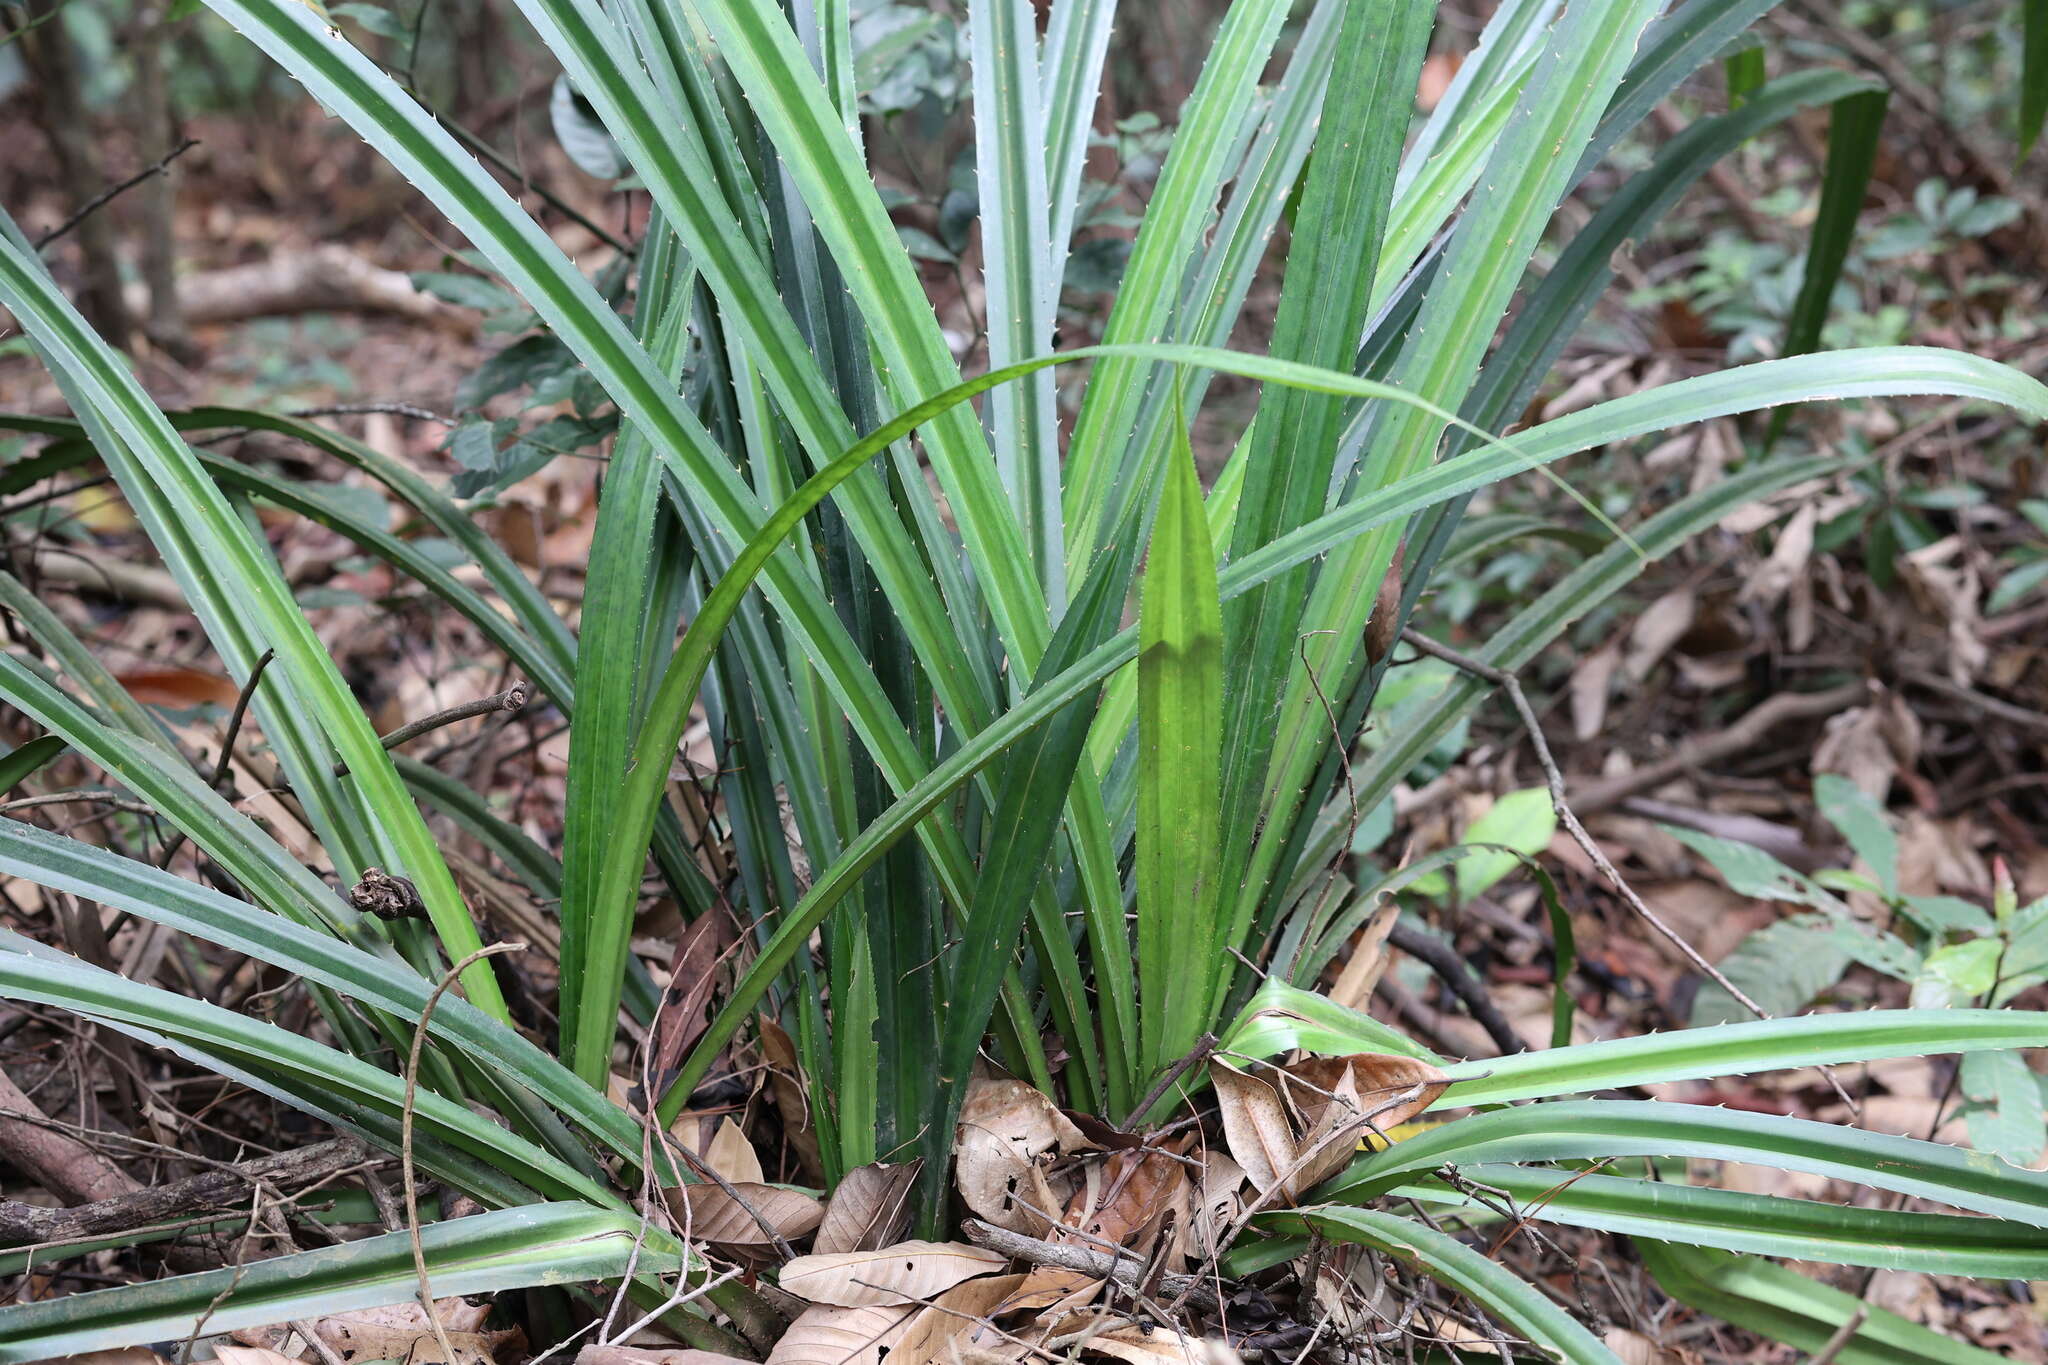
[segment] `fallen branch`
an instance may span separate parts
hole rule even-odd
[[[387,750],[394,749],[423,735],[463,720],[496,713],[518,711],[526,705],[529,694],[528,685],[521,680],[501,692],[457,705],[405,724],[379,738],[380,745]],[[349,769],[345,763],[337,762],[334,767],[335,776],[347,776]]]
[[[107,188],[89,200],[70,217],[36,239],[33,244],[35,251],[40,252],[73,230],[90,215],[121,194],[155,176],[164,173],[172,161],[198,144],[197,140],[188,137],[154,164],[132,176]]]
[[[1527,1045],[1493,1002],[1484,985],[1471,972],[1452,944],[1422,928],[1397,920],[1390,929],[1388,943],[1429,966],[1437,977],[1465,1006],[1474,1021],[1480,1025],[1503,1056],[1528,1050]]]
[[[4,1073],[0,1073],[0,1155],[48,1192],[77,1205],[133,1194],[140,1186],[103,1154],[56,1126],[47,1114]]]
[[[1142,1258],[1124,1251],[1115,1256],[1070,1244],[1055,1244],[969,1218],[962,1229],[971,1242],[1031,1264],[1072,1270],[1099,1279],[1113,1280],[1128,1289],[1138,1289],[1148,1266]],[[1159,1286],[1165,1293],[1211,1312],[1219,1310],[1220,1302],[1209,1282],[1197,1276],[1170,1274],[1162,1276]]]
[[[157,1187],[138,1189],[71,1208],[51,1208],[12,1201],[0,1201],[0,1244],[12,1246],[69,1242],[124,1232],[201,1213],[232,1210],[244,1203],[257,1187],[288,1189],[317,1184],[372,1159],[371,1150],[357,1139],[343,1138],[204,1172]]]
[[[459,335],[472,335],[477,327],[476,315],[416,289],[408,273],[382,268],[343,247],[329,243],[303,250],[277,253],[262,261],[184,275],[178,283],[179,304],[188,324],[230,323],[260,317],[323,311],[380,312],[394,314]]]
[[[1763,701],[1726,728],[1683,741],[1669,756],[1631,772],[1582,786],[1574,798],[1574,807],[1583,817],[1601,813],[1683,776],[1754,748],[1776,727],[1791,720],[1833,716],[1867,699],[1869,686],[1861,681],[1814,693],[1779,693]]]

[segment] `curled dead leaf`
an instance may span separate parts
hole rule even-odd
[[[927,1299],[964,1281],[1004,1269],[1007,1260],[1001,1254],[963,1243],[908,1241],[869,1251],[802,1256],[785,1264],[778,1280],[784,1290],[815,1303],[851,1308]]]
[[[765,1174],[756,1152],[736,1121],[728,1115],[720,1123],[701,1155],[705,1163],[720,1176],[735,1185],[765,1183]]]
[[[1298,1149],[1285,1107],[1278,1092],[1264,1080],[1217,1061],[1210,1066],[1229,1153],[1244,1170],[1253,1187],[1262,1195],[1280,1186],[1298,1158]]]
[[[1039,1235],[1050,1220],[1033,1215],[1023,1204],[1033,1203],[1031,1174],[1039,1157],[1051,1152],[1071,1152],[1088,1147],[1088,1142],[1042,1093],[1022,1081],[1005,1078],[978,1078],[970,1083],[956,1131],[956,1183],[964,1200],[977,1216],[1006,1229]]]
[[[908,1198],[922,1164],[921,1160],[899,1165],[873,1164],[849,1170],[832,1192],[813,1247],[815,1254],[832,1254],[871,1250],[898,1239],[908,1221]]]

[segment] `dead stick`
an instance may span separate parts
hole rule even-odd
[[[36,239],[32,245],[38,253],[74,229],[90,215],[121,194],[158,174],[164,173],[172,161],[198,144],[196,139],[187,138],[160,160],[131,177],[105,189],[88,201],[69,218]]]
[[[373,1158],[368,1148],[355,1138],[341,1138],[196,1174],[187,1178],[70,1208],[51,1208],[14,1201],[0,1201],[0,1242],[10,1246],[70,1242],[135,1229],[190,1214],[236,1207],[258,1186],[290,1188],[316,1183]]]
[[[432,731],[460,721],[494,713],[518,711],[524,707],[528,699],[528,685],[521,681],[501,692],[458,705],[405,724],[379,738],[379,743],[384,749],[391,750]],[[335,776],[346,776],[349,770],[345,763],[337,762],[334,768]]]
[[[1055,1244],[969,1218],[963,1224],[963,1230],[970,1241],[1016,1259],[1039,1265],[1071,1270],[1097,1278],[1113,1280],[1127,1288],[1136,1289],[1145,1273],[1146,1262],[1127,1253],[1114,1256],[1073,1245]],[[1215,1311],[1220,1303],[1210,1286],[1199,1277],[1169,1274],[1162,1278],[1161,1289],[1208,1311]]]
[[[1650,909],[1634,891],[1587,832],[1567,802],[1564,781],[1534,710],[1514,675],[1443,645],[1411,628],[1403,632],[1403,638],[1415,649],[1489,682],[1505,692],[1523,724],[1543,770],[1556,816],[1574,841],[1638,917],[1669,942],[1692,964],[1756,1017],[1765,1021],[1776,1017],[1755,1002]],[[1823,1065],[1821,1070],[1854,1117],[1861,1109],[1841,1084],[1831,1067]]]
[[[1867,683],[1858,682],[1815,693],[1781,693],[1768,698],[1722,730],[1688,739],[1667,757],[1636,770],[1584,786],[1575,796],[1573,805],[1584,816],[1603,812],[1636,795],[1650,791],[1682,776],[1751,749],[1780,724],[1796,719],[1832,716],[1863,701],[1870,694]]]

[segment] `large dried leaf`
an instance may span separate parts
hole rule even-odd
[[[685,1053],[709,1025],[707,1009],[713,995],[717,965],[726,952],[737,942],[738,935],[731,916],[716,909],[690,922],[679,936],[670,967],[670,979],[656,1023],[651,1068],[654,1077],[664,1085],[679,1065]]]
[[[670,1188],[663,1191],[678,1226],[692,1239],[732,1248],[757,1248],[773,1245],[770,1229],[787,1241],[799,1238],[817,1229],[825,1212],[818,1200],[799,1192],[765,1184],[735,1184],[737,1199],[716,1185],[701,1184]]]
[[[832,1193],[812,1250],[819,1255],[872,1250],[888,1244],[901,1235],[908,1220],[908,1197],[921,1167],[921,1161],[898,1165],[872,1164],[849,1171]]]
[[[1264,1080],[1217,1061],[1210,1066],[1230,1154],[1243,1169],[1256,1190],[1263,1195],[1280,1186],[1297,1161],[1298,1149],[1286,1109],[1278,1092]]]
[[[1130,1365],[1209,1365],[1210,1358],[1206,1343],[1170,1330],[1142,1325],[1134,1325],[1098,1335],[1088,1338],[1086,1350],[1113,1357]]]
[[[1022,1081],[1004,1078],[978,1078],[970,1083],[956,1131],[956,1181],[964,1201],[980,1218],[1013,1231],[1041,1234],[1049,1221],[1035,1216],[1018,1201],[1031,1202],[1032,1172],[1036,1159],[1052,1151],[1069,1152],[1087,1147],[1087,1141],[1042,1093]]]
[[[848,1307],[815,1305],[798,1316],[771,1351],[766,1365],[878,1365],[883,1350],[891,1348],[909,1327],[917,1308],[913,1305]]]
[[[736,1121],[728,1115],[719,1125],[701,1155],[706,1164],[721,1177],[736,1186],[765,1183],[765,1175],[757,1154]]]
[[[908,1330],[890,1352],[889,1365],[930,1365],[935,1360],[952,1361],[954,1345],[993,1316],[992,1311],[1019,1287],[1026,1278],[1022,1273],[978,1278],[964,1282],[934,1299],[914,1317]]]
[[[824,1183],[822,1160],[817,1134],[809,1112],[807,1087],[794,1045],[786,1032],[773,1018],[763,1015],[758,1018],[760,1046],[769,1066],[769,1091],[782,1122],[784,1135],[806,1181],[817,1184]]]
[[[715,1352],[684,1348],[642,1348],[612,1345],[586,1345],[575,1358],[574,1365],[755,1365],[744,1359]]]
[[[1066,1227],[1081,1229],[1082,1237],[1055,1233],[1055,1239],[1099,1246],[1103,1241],[1145,1250],[1139,1243],[1171,1206],[1186,1183],[1185,1169],[1175,1158],[1179,1153],[1136,1150],[1113,1152],[1103,1163],[1100,1183],[1087,1203],[1088,1191],[1077,1197],[1062,1221]]]
[[[1364,1011],[1389,963],[1386,941],[1400,913],[1400,904],[1390,896],[1378,909],[1358,937],[1337,981],[1329,991],[1329,998],[1350,1010]]]
[[[1385,1131],[1410,1121],[1433,1103],[1450,1081],[1447,1075],[1435,1066],[1415,1058],[1394,1054],[1361,1053],[1338,1057],[1313,1057],[1288,1065],[1279,1074],[1288,1089],[1287,1097],[1311,1126],[1322,1121],[1342,1078],[1348,1077],[1359,1109],[1354,1118],[1369,1118],[1372,1127]]]
[[[815,1303],[849,1307],[904,1303],[932,1297],[966,1280],[1001,1270],[1007,1262],[1001,1254],[962,1243],[910,1241],[870,1251],[799,1257],[783,1266],[779,1280],[782,1289]]]
[[[1054,1321],[1091,1303],[1102,1290],[1106,1282],[1076,1271],[1050,1267],[1038,1267],[1025,1276],[1015,1290],[988,1315],[994,1320],[1025,1312],[1037,1313],[1039,1323]],[[970,1339],[977,1347],[1003,1340],[1002,1334],[985,1326],[978,1326]]]

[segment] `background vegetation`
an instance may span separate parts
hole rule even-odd
[[[2048,103],[2048,6],[1573,0],[1485,9],[1248,0],[1138,15],[1101,0],[795,4],[149,5],[43,0],[0,9],[0,111],[31,155],[0,171],[7,612],[3,994],[14,1086],[0,1156],[69,1210],[14,1210],[0,1357],[162,1343],[330,1354],[357,1310],[419,1299],[388,1353],[519,1352],[572,1341],[599,1362],[642,1329],[738,1358],[1241,1352],[1944,1360],[2043,1352],[2025,1283],[2042,1274],[2048,879],[2043,794],[2042,276],[2048,209],[2026,161]]]

